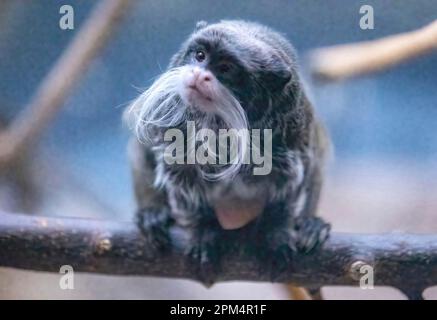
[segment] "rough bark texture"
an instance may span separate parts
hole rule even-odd
[[[175,227],[172,231],[173,249],[169,254],[149,260],[144,253],[144,242],[141,234],[133,223],[125,222],[63,218],[36,217],[16,214],[0,213],[0,266],[40,271],[58,272],[61,265],[72,265],[75,271],[105,274],[124,275],[139,275],[186,278],[196,280],[196,272],[187,264],[183,253],[186,243],[183,230]],[[323,247],[310,255],[303,255],[290,264],[288,271],[277,281],[294,283],[301,286],[314,287],[329,285],[358,285],[360,274],[359,270],[363,263],[374,266],[374,284],[396,287],[413,299],[420,298],[424,289],[437,283],[437,235],[389,234],[378,235],[333,233]],[[236,280],[265,281],[270,280],[268,275],[260,274],[254,260],[250,257],[242,255],[223,258],[223,269],[216,281]]]

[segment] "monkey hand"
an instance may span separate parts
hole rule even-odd
[[[146,207],[138,210],[136,216],[137,224],[143,234],[145,243],[145,253],[147,258],[152,259],[158,255],[163,253],[170,248],[170,241],[169,230],[172,220],[170,214],[170,210],[166,207]]]
[[[296,224],[294,228],[290,229],[281,228],[267,233],[261,244],[258,248],[256,253],[261,267],[260,272],[265,273],[269,273],[272,282],[278,281],[281,276],[287,271],[292,260],[300,254],[309,254],[323,244],[329,236],[330,226],[321,219],[316,217],[306,217],[299,220]]]
[[[330,228],[331,228],[330,224],[326,223],[321,219],[317,217],[306,217],[298,220],[294,229],[297,234],[297,239],[296,244],[297,248],[300,253],[309,253],[313,250],[320,246],[326,241],[329,236]]]
[[[217,237],[217,233],[215,230],[209,229],[208,230],[204,230],[193,236],[192,243],[187,252],[188,263],[192,265],[198,275],[198,278],[205,286],[210,287],[215,282],[217,273],[219,272],[220,266],[220,260],[221,254],[220,243]]]

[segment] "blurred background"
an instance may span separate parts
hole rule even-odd
[[[306,1],[257,0],[253,1],[146,0],[134,1],[120,25],[116,27],[108,43],[90,65],[39,143],[30,163],[25,163],[17,175],[6,170],[0,173],[0,210],[46,215],[74,216],[125,220],[132,219],[135,206],[131,186],[131,178],[125,150],[129,132],[121,123],[121,115],[124,109],[166,66],[170,58],[199,20],[213,22],[223,19],[246,19],[268,25],[285,34],[294,45],[300,56],[302,73],[319,115],[324,120],[332,138],[335,151],[327,171],[327,178],[320,206],[320,214],[333,224],[333,231],[356,232],[437,232],[437,54],[428,55],[379,74],[332,84],[313,83],[309,77],[308,54],[313,49],[325,46],[374,39],[419,28],[437,18],[437,0],[397,1],[318,0]],[[0,0],[0,123],[7,124],[22,110],[64,49],[77,33],[97,1],[13,0]],[[235,282],[216,285],[208,290],[191,281],[158,279],[149,277],[117,277],[77,274],[74,291],[59,290],[58,275],[0,268],[0,298],[46,298],[193,299],[198,298],[287,299],[287,291],[280,285]],[[395,289],[381,288],[362,290],[357,288],[327,287],[322,290],[327,299],[378,298],[404,299],[403,295]],[[59,9],[62,4],[72,5],[75,13],[75,30],[59,29]],[[359,9],[364,3],[374,7],[375,29],[362,31],[359,26]],[[437,299],[437,289],[426,290],[425,297]]]

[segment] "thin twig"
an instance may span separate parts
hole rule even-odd
[[[144,239],[133,223],[69,218],[52,218],[0,213],[0,266],[41,271],[58,272],[61,265],[71,265],[75,271],[119,275],[140,275],[184,278],[197,280],[198,276],[192,264],[188,263],[184,254],[187,244],[185,231],[173,226],[172,233],[173,248],[169,253],[152,259],[147,258]],[[333,233],[323,247],[311,254],[301,255],[291,262],[286,272],[276,281],[307,287],[319,287],[329,285],[359,285],[361,270],[356,266],[371,265],[374,269],[374,284],[396,287],[404,291],[415,292],[414,298],[427,287],[437,284],[437,235],[390,234],[374,235]],[[256,259],[243,253],[226,256],[222,261],[222,269],[216,281],[236,280],[270,281],[269,274],[260,274]]]
[[[374,41],[370,41],[353,44],[342,45],[319,49],[312,54],[312,71],[314,78],[323,80],[332,81],[377,72],[418,56],[423,55],[437,49],[437,19],[434,22],[418,30],[379,39]]]
[[[16,157],[34,146],[45,129],[61,107],[65,99],[83,74],[93,58],[102,48],[113,33],[115,27],[129,2],[128,0],[102,0],[93,10],[90,16],[46,77],[42,82],[30,102],[11,124],[9,128],[0,134],[0,166],[15,161]]]

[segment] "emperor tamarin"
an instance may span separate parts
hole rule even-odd
[[[324,132],[302,87],[294,49],[284,37],[271,29],[258,24],[241,21],[223,21],[214,24],[200,23],[171,60],[167,70],[139,97],[135,100],[127,111],[127,117],[132,122],[136,134],[131,141],[130,150],[138,208],[137,219],[149,245],[146,249],[150,254],[160,252],[169,247],[168,227],[174,222],[187,229],[190,244],[186,257],[198,267],[200,277],[206,282],[210,281],[220,266],[220,258],[229,251],[241,250],[258,257],[261,266],[268,268],[276,276],[298,252],[309,252],[327,238],[330,226],[315,216],[322,180],[322,170],[327,142]],[[198,130],[206,129],[218,135],[225,129],[270,131],[270,136],[258,135],[259,144],[250,143],[254,138],[250,134],[245,137],[247,143],[229,144],[224,150],[228,160],[227,164],[208,162],[189,162],[187,158],[202,141],[185,139],[182,145],[182,161],[166,161],[166,150],[174,141],[165,135],[173,128],[185,136],[189,135],[187,127],[189,122]],[[270,144],[271,167],[267,174],[255,174],[253,169],[260,165],[242,158],[266,144]],[[208,159],[216,160],[220,155],[211,151]],[[209,137],[209,146],[215,146],[219,142]],[[235,156],[230,155],[234,148],[238,149]]]

